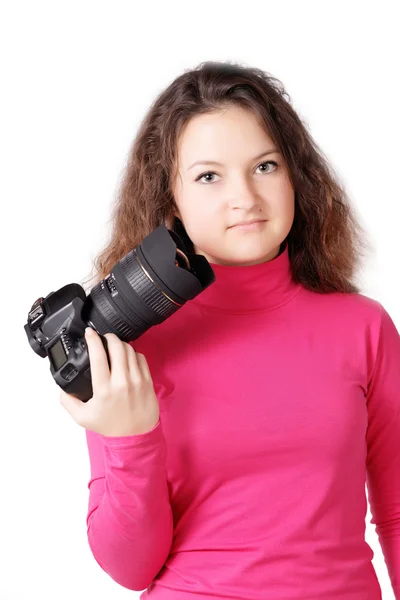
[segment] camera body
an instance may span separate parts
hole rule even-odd
[[[50,371],[56,383],[67,393],[78,397],[85,402],[92,397],[92,389],[89,356],[84,335],[84,331],[88,324],[84,322],[82,316],[87,298],[84,290],[79,284],[73,283],[67,285],[43,298],[37,299],[30,310],[27,323],[24,327],[32,348],[39,356],[44,357],[48,356],[50,363]],[[100,336],[106,349],[107,340],[104,336]]]
[[[27,322],[24,327],[29,342],[36,355],[49,358],[51,373],[56,383],[66,392],[85,402],[93,396],[89,356],[84,335],[87,325],[96,330],[101,339],[110,365],[105,333],[111,332],[127,343],[136,339],[151,327],[162,322],[215,281],[215,273],[204,256],[187,252],[184,242],[176,232],[168,230],[163,224],[153,231],[135,248],[114,265],[110,273],[91,290],[88,297],[80,284],[71,283],[48,295],[37,299],[29,310]]]

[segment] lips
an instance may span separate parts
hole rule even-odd
[[[250,225],[254,223],[266,222],[265,221],[264,219],[255,219],[247,222],[236,223],[230,227],[243,226]]]

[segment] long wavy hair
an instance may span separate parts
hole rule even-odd
[[[306,125],[292,107],[292,101],[281,82],[270,74],[259,69],[230,61],[220,62],[206,61],[177,77],[155,100],[141,123],[130,150],[112,209],[110,237],[102,250],[93,260],[94,276],[85,282],[90,286],[104,278],[115,264],[161,224],[181,234],[185,234],[184,224],[174,214],[177,209],[172,192],[173,184],[178,172],[177,141],[186,124],[194,116],[220,110],[234,105],[253,111],[284,158],[295,194],[295,213],[293,225],[286,239],[293,280],[318,293],[341,292],[361,292],[355,280],[365,251],[371,248],[370,242],[351,205],[343,183],[313,139]],[[195,251],[188,236],[185,240],[191,252]]]

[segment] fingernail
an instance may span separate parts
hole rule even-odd
[[[93,331],[91,327],[86,327],[85,330],[85,335],[92,335]]]

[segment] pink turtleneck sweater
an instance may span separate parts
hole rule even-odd
[[[396,599],[400,598],[400,336],[391,318],[381,303],[361,294],[336,293],[317,294],[292,281],[287,245],[279,256],[266,263],[243,267],[212,264],[217,281],[161,324],[153,327],[131,344],[147,358],[160,405],[160,420],[154,429],[139,436],[107,437],[86,430],[91,471],[87,520],[89,545],[97,563],[116,582],[127,589],[142,591],[141,600],[211,600],[224,599],[257,600],[381,600],[379,583],[371,561],[374,553],[365,540],[366,491]]]

